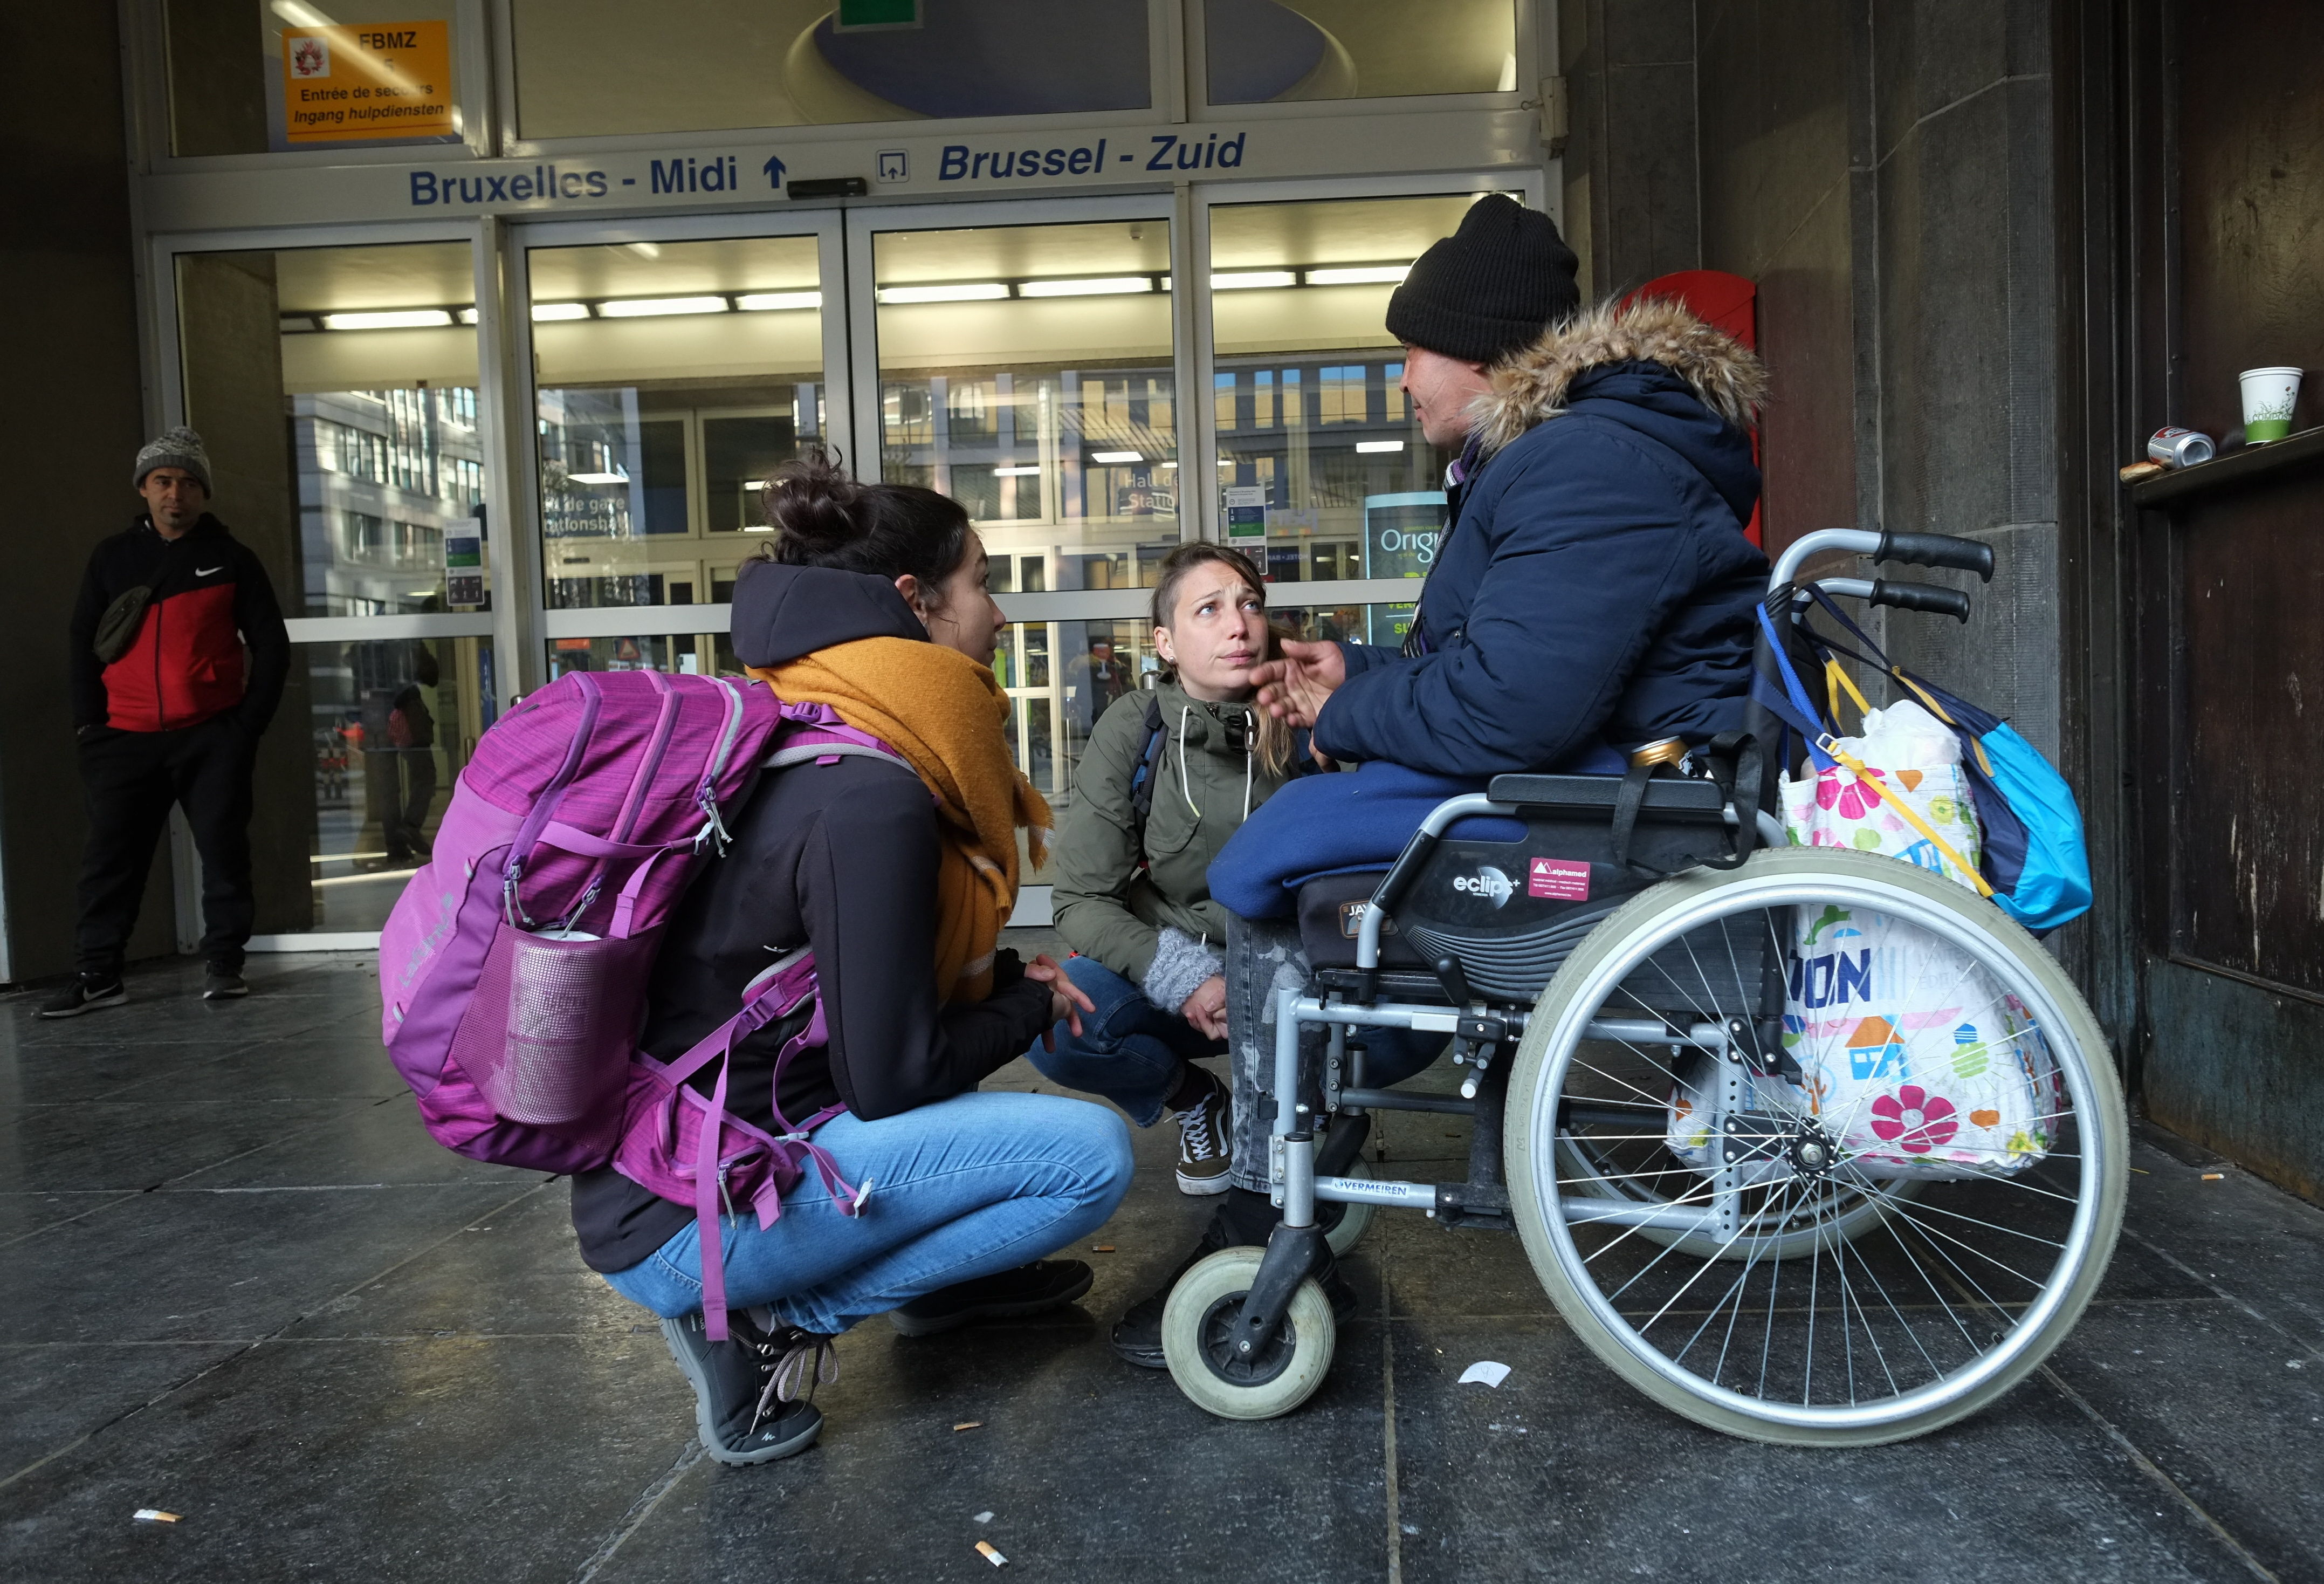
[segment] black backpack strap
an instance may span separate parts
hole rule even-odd
[[[1164,727],[1158,698],[1149,693],[1145,700],[1142,714],[1142,736],[1130,785],[1130,800],[1133,838],[1138,852],[1143,854],[1143,838],[1153,801],[1155,782],[1158,776],[1164,740]]]

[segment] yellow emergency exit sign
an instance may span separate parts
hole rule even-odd
[[[327,27],[284,29],[281,38],[286,137],[291,144],[445,136],[458,133],[452,95],[448,23],[442,20],[334,24]]]

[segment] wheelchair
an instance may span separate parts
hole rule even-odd
[[[1417,1209],[1449,1229],[1515,1231],[1555,1309],[1600,1360],[1654,1400],[1696,1422],[1749,1440],[1822,1446],[1868,1445],[1920,1435],[1982,1410],[2037,1368],[2079,1318],[2105,1271],[2120,1226],[2128,1170],[2126,1107],[2101,1029],[2054,959],[1989,900],[1904,860],[1824,847],[1789,847],[1771,810],[1778,765],[1745,746],[1721,776],[1509,774],[1435,808],[1386,873],[1320,878],[1302,890],[1299,916],[1313,977],[1276,999],[1273,1078],[1259,1101],[1271,1124],[1269,1177],[1281,1219],[1266,1246],[1213,1253],[1181,1277],[1165,1307],[1164,1351],[1180,1390],[1213,1415],[1253,1421],[1291,1412],[1326,1378],[1336,1321],[1315,1275],[1383,1208]],[[1803,930],[1838,908],[1927,936],[1982,974],[1914,991],[1984,996],[2008,1006],[2013,1047],[1985,1051],[1996,1062],[2049,1063],[2047,1152],[2026,1170],[1958,1177],[1877,1169],[1847,1144],[1858,1116],[1833,1116],[1800,1081],[1820,1025],[1784,1014]],[[1409,1181],[1360,1175],[1360,1153],[1376,1112],[1464,1114],[1473,1124],[1466,1181]],[[1992,574],[1990,547],[1950,536],[1831,530],[1791,545],[1773,570],[1769,610],[1793,614],[1807,597],[1793,579],[1804,560],[1827,551]],[[1386,1027],[1443,1034],[1462,1075],[1458,1096],[1365,1084],[1367,1032]],[[1827,579],[1825,592],[1967,619],[1967,595],[1924,585]],[[1949,1057],[1953,1028],[1884,1028],[1901,1069]],[[1683,1160],[1674,1146],[1674,1109],[1683,1095],[1701,1149]],[[1755,703],[1743,742],[1774,742],[1768,713]],[[1347,1207],[1327,1236],[1316,1207]]]

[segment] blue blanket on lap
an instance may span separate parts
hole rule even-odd
[[[1246,919],[1286,916],[1294,912],[1297,889],[1308,880],[1330,873],[1386,867],[1403,848],[1429,811],[1447,798],[1486,790],[1483,781],[1432,775],[1385,762],[1372,762],[1347,773],[1301,777],[1282,787],[1253,813],[1223,847],[1207,872],[1211,896]],[[1515,840],[1524,827],[1516,820],[1487,818],[1462,821],[1452,833],[1480,839]]]

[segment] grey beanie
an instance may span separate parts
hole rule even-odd
[[[142,449],[136,458],[133,486],[141,488],[147,476],[158,467],[176,467],[189,472],[199,481],[206,494],[212,493],[210,464],[201,438],[192,428],[179,426],[169,429]]]

